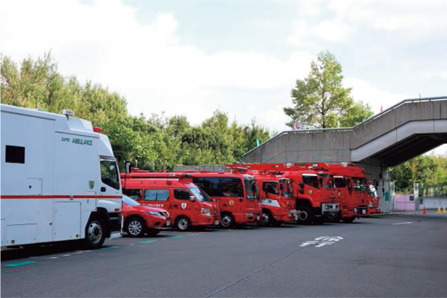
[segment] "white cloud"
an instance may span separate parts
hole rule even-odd
[[[306,75],[313,56],[306,52],[292,52],[286,60],[255,52],[220,52],[211,55],[194,46],[181,43],[177,31],[180,25],[172,14],[158,14],[147,26],[137,22],[136,9],[124,5],[118,0],[95,0],[88,4],[82,4],[75,0],[61,1],[57,0],[37,1],[12,0],[4,3],[0,15],[3,24],[1,52],[17,60],[28,56],[37,57],[50,50],[58,62],[60,71],[67,75],[75,75],[82,81],[89,79],[96,83],[100,83],[126,96],[129,110],[133,114],[143,113],[148,115],[165,111],[167,115],[186,114],[192,123],[199,123],[211,115],[217,107],[237,117],[239,122],[247,123],[255,117],[271,129],[285,130],[284,115],[280,115],[278,105],[287,106],[290,101],[290,92],[296,78]],[[273,116],[267,112],[273,106]],[[255,109],[250,111],[249,106],[254,104]]]
[[[381,89],[375,86],[364,80],[356,78],[346,78],[344,81],[344,86],[347,87],[353,88],[351,94],[355,101],[362,101],[369,104],[372,108],[373,112],[376,114],[380,112],[382,107],[384,110],[405,99],[414,98],[414,95],[413,97],[403,94],[395,94],[386,90]]]

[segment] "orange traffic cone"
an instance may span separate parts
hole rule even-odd
[[[422,209],[422,214],[426,214],[426,208],[424,205]]]

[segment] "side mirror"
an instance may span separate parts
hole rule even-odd
[[[305,186],[305,184],[303,182],[299,184],[299,187],[303,189]]]
[[[191,202],[195,202],[196,198],[194,196],[190,196],[189,202],[190,201]]]

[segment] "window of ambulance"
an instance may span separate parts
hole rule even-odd
[[[141,200],[142,196],[142,193],[141,189],[124,189],[122,193],[136,201]]]
[[[118,168],[116,164],[115,160],[105,159],[101,159],[100,161],[101,175],[101,181],[105,184],[115,189],[120,190],[120,186]]]
[[[252,177],[244,177],[244,181],[246,189],[246,198],[250,200],[254,200],[259,199],[259,189],[256,180]]]
[[[315,188],[319,189],[319,185],[318,178],[316,174],[303,174],[302,176],[303,182],[304,184],[312,187]]]
[[[169,190],[153,190],[148,189],[144,190],[144,200],[147,201],[167,201],[169,197]]]
[[[176,200],[189,201],[190,199],[191,195],[187,190],[183,189],[174,189],[174,197]]]

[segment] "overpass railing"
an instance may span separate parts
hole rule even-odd
[[[447,100],[447,96],[443,96],[441,97],[431,97],[423,98],[407,99],[400,102],[367,119],[352,127],[330,128],[308,129],[292,130],[284,131],[278,134],[265,142],[243,154],[242,157],[244,157],[249,154],[253,152],[262,146],[284,135],[291,133],[313,133],[335,131],[352,131],[365,124],[375,120],[396,109],[405,104],[417,102],[423,102],[440,101]]]

